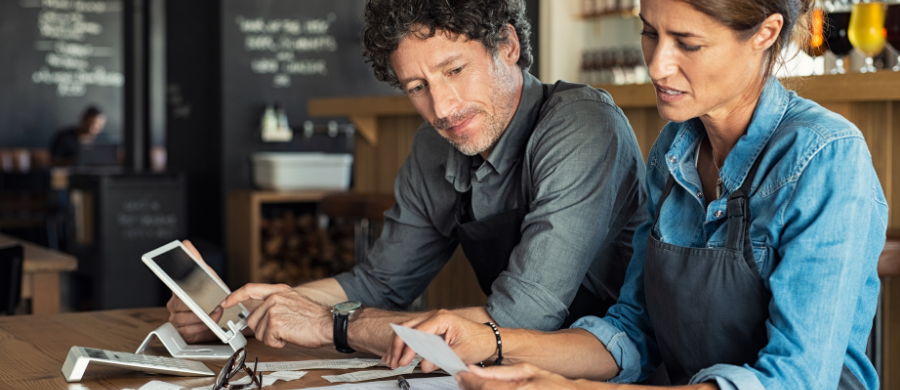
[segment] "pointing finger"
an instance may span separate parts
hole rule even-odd
[[[226,309],[236,305],[241,302],[252,299],[255,300],[264,300],[269,296],[275,293],[289,291],[291,288],[283,284],[276,285],[270,284],[250,283],[231,293],[221,304],[222,307]]]

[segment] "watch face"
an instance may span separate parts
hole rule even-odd
[[[351,301],[346,301],[336,304],[333,309],[338,312],[349,312],[360,308],[362,303]]]

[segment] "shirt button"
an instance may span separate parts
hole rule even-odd
[[[674,156],[669,156],[669,161],[673,164],[677,163],[677,158]]]
[[[724,214],[722,210],[717,210],[714,214],[715,217],[717,218],[721,218]]]
[[[696,193],[697,197],[702,198],[703,198],[703,196],[702,192],[698,190]]]

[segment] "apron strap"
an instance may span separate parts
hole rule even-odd
[[[742,252],[747,265],[759,275],[759,272],[752,251],[752,244],[750,238],[750,229],[752,222],[752,215],[749,204],[749,199],[752,185],[763,156],[758,156],[744,180],[740,188],[729,196],[726,208],[728,228],[727,229],[727,235],[726,248]]]

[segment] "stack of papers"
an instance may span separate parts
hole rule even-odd
[[[263,374],[263,387],[270,386],[279,380],[288,381],[293,381],[301,378],[308,372],[302,371],[279,371],[267,375]],[[139,390],[183,390],[188,388],[177,385],[160,381],[151,381],[140,388]],[[228,382],[232,385],[239,385],[251,383],[251,380],[247,375],[242,378]],[[213,385],[189,389],[192,390],[208,390],[212,389]]]
[[[442,376],[444,377],[407,379],[411,389],[420,390],[455,390],[459,389],[457,383],[453,377]],[[398,384],[396,380],[362,383],[355,383],[306,389],[309,390],[398,390]]]
[[[274,371],[287,371],[302,370],[325,369],[351,369],[366,368],[385,365],[380,359],[364,359],[354,358],[352,359],[336,359],[314,360],[295,361],[279,362],[259,362],[256,370],[265,372]]]
[[[340,375],[324,375],[321,377],[332,383],[341,382],[358,382],[395,376],[402,375],[407,375],[413,373],[416,366],[421,362],[422,357],[417,356],[409,365],[392,370],[375,370],[354,372]]]

